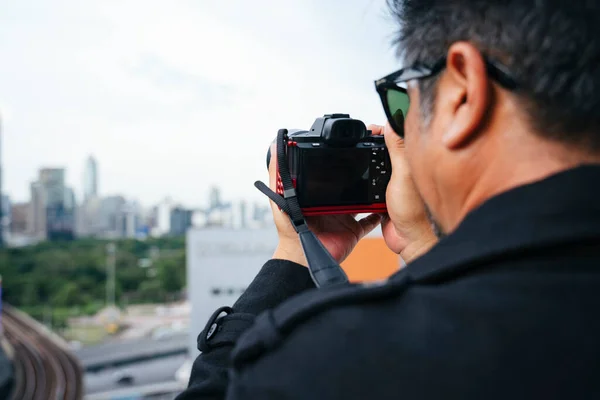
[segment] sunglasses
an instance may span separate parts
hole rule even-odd
[[[387,119],[390,125],[393,129],[400,137],[404,138],[404,122],[409,108],[410,102],[406,86],[407,82],[432,77],[441,72],[446,66],[446,57],[444,57],[430,67],[422,64],[417,64],[410,67],[401,69],[375,81],[375,86],[382,102]],[[489,75],[492,79],[496,80],[499,84],[509,90],[515,90],[518,86],[517,82],[511,75],[505,66],[493,60],[484,57],[484,61]]]

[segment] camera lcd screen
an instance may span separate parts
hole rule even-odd
[[[365,204],[369,202],[369,174],[370,152],[352,148],[340,148],[330,149],[325,148],[321,149],[312,149],[303,152],[303,167],[302,176],[299,180],[302,184],[298,191],[300,206],[305,207],[336,205],[342,205]]]

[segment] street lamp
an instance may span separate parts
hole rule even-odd
[[[107,270],[106,293],[106,305],[114,307],[115,303],[115,278],[116,250],[116,246],[113,242],[106,245],[107,257]]]

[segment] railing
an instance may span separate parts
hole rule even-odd
[[[42,325],[28,316],[4,303],[2,311],[2,321],[4,334],[14,351],[15,385],[12,399],[17,400],[35,400],[39,399],[48,400],[78,400],[83,398],[83,373],[78,361],[65,343]]]

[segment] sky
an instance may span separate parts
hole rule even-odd
[[[148,207],[168,197],[188,207],[198,207],[206,204],[210,186],[219,185],[224,199],[268,200],[253,186],[254,180],[268,180],[264,155],[279,128],[309,129],[315,118],[330,113],[346,113],[369,124],[386,121],[373,81],[399,68],[392,42],[395,26],[385,7],[385,0],[171,0],[17,0],[0,0],[0,113],[2,117],[2,160],[3,190],[14,202],[29,201],[29,187],[40,167],[65,167],[67,184],[74,188],[78,201],[82,198],[85,159],[92,154],[98,161],[100,195],[121,194]]]

